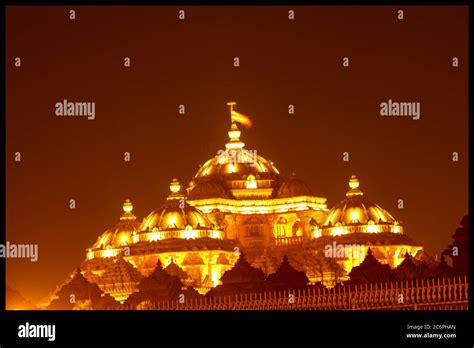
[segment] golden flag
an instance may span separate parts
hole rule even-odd
[[[238,112],[234,110],[231,110],[231,118],[232,122],[237,122],[248,128],[252,126],[252,122],[249,117]]]

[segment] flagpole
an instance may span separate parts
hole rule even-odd
[[[231,119],[231,123],[233,123],[232,120],[232,109],[233,111],[236,104],[236,102],[232,101],[233,102],[228,102],[227,104],[229,107]]]

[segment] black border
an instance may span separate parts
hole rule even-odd
[[[69,343],[91,346],[97,344],[125,344],[135,346],[147,342],[163,345],[167,344],[199,343],[207,345],[254,344],[259,345],[281,343],[294,345],[298,343],[309,342],[311,346],[338,343],[353,346],[358,343],[383,345],[392,344],[415,345],[459,344],[474,347],[474,326],[472,304],[470,299],[469,311],[306,311],[297,312],[277,311],[260,312],[248,311],[179,311],[175,312],[143,311],[5,311],[5,259],[0,258],[0,269],[3,274],[0,278],[0,347]],[[204,5],[209,6],[258,6],[267,5],[288,7],[320,5],[329,6],[349,5],[354,6],[453,6],[460,5],[469,7],[468,91],[469,103],[473,99],[470,84],[472,77],[471,63],[472,51],[471,39],[473,11],[470,1],[424,1],[420,0],[404,1],[359,1],[339,0],[314,2],[297,0],[293,2],[279,0],[269,1],[229,0],[225,1],[205,0],[197,4],[187,0],[179,3],[123,0],[107,1],[84,1],[53,0],[38,2],[29,0],[7,1],[1,7],[0,14],[3,24],[3,47],[2,61],[5,65],[6,41],[6,6],[40,6],[184,6]],[[406,324],[428,324],[456,324],[456,340],[406,340]],[[18,339],[18,325],[26,323],[56,324],[56,339],[53,343],[43,339]],[[5,165],[6,135],[6,69],[3,76],[4,91],[2,95],[3,113],[0,135],[2,142],[1,163]],[[0,233],[0,242],[5,243],[6,182],[4,177],[1,187],[3,195],[0,212],[3,229]],[[469,211],[472,201],[472,193],[469,189]],[[474,250],[472,237],[469,242],[470,251]],[[469,298],[473,299],[473,289],[469,287]],[[469,279],[473,279],[473,271],[471,266]],[[471,140],[469,136],[469,150],[471,150]],[[470,119],[471,111],[470,104],[468,109]],[[470,266],[473,259],[470,252]],[[5,175],[6,167],[1,172]]]

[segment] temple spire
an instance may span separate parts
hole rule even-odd
[[[352,175],[349,181],[349,185],[350,189],[346,194],[346,196],[350,196],[363,195],[363,192],[358,188],[359,186],[359,181],[355,175]]]
[[[181,190],[181,185],[177,179],[175,178],[173,178],[171,182],[169,187],[171,192],[169,196],[167,198],[168,201],[173,200],[181,200],[185,198]]]
[[[133,215],[132,210],[133,212],[133,206],[130,200],[128,199],[126,199],[123,205],[123,209],[124,213],[121,217],[120,220],[134,220],[137,218]]]
[[[227,104],[229,107],[231,115],[231,126],[229,132],[228,130],[229,142],[225,145],[227,150],[236,149],[240,149],[244,147],[245,145],[244,143],[240,141],[240,138],[241,132],[233,118],[232,113],[236,104],[236,102],[228,102]]]

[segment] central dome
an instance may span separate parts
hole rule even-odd
[[[276,193],[276,189],[282,180],[279,172],[272,162],[258,155],[256,150],[248,150],[244,148],[245,144],[240,141],[240,131],[234,121],[228,133],[230,140],[225,146],[225,150],[219,150],[216,156],[207,161],[198,171],[191,181],[187,190],[188,191],[190,200],[197,200],[219,198],[244,199],[249,200],[262,199],[266,199],[274,197]]]
[[[231,129],[228,133],[230,140],[226,145],[226,150],[219,150],[217,155],[209,160],[202,166],[199,169],[195,176],[196,179],[219,176],[231,179],[240,179],[251,174],[267,177],[279,175],[279,172],[272,162],[267,160],[261,156],[257,155],[256,150],[251,151],[244,148],[245,144],[240,141],[240,131],[235,123],[232,123]]]

